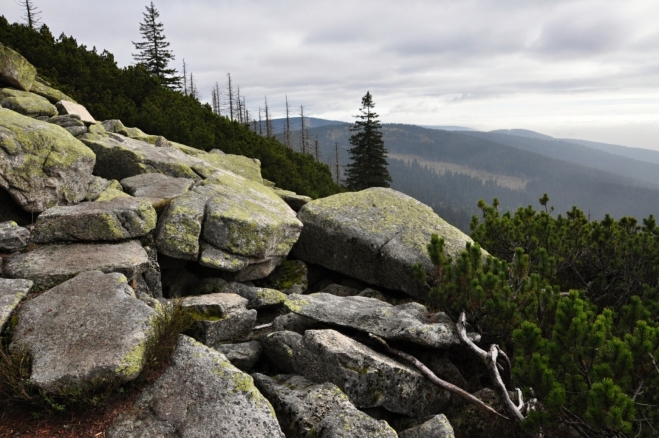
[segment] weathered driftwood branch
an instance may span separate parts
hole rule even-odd
[[[385,340],[373,334],[369,333],[369,337],[377,341],[391,354],[399,357],[410,363],[416,368],[430,381],[434,384],[442,388],[459,396],[468,402],[474,405],[480,410],[488,414],[493,415],[508,420],[510,420],[499,413],[491,407],[461,388],[443,380],[438,377],[420,361],[413,356],[389,346]]]
[[[525,418],[522,412],[524,408],[521,397],[521,391],[517,390],[520,395],[520,406],[516,406],[511,400],[507,389],[501,377],[499,370],[500,365],[496,361],[500,353],[510,365],[508,357],[503,352],[495,343],[491,345],[489,353],[479,347],[467,336],[466,323],[466,314],[462,312],[456,326],[457,331],[460,338],[467,346],[483,360],[486,365],[495,389],[495,391],[507,411],[513,415],[518,422],[522,422]]]

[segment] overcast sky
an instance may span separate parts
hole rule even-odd
[[[293,106],[304,105],[306,115],[351,122],[367,89],[371,91],[382,121],[431,125],[459,125],[481,130],[524,128],[559,137],[579,138],[659,150],[659,0],[406,0],[333,0],[329,1],[311,0],[158,0],[154,2],[176,58],[174,66],[180,70],[183,58],[197,79],[203,99],[209,99],[212,85],[217,81],[224,85],[228,71],[246,99],[253,115],[266,95],[275,117],[282,116],[286,94]],[[41,18],[56,36],[63,32],[82,43],[112,52],[121,67],[132,63],[133,41],[140,41],[139,26],[147,1],[32,0],[42,11]],[[11,22],[21,20],[22,11],[13,0],[0,0],[0,12]]]

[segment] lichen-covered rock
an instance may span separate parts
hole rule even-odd
[[[348,398],[336,385],[329,383],[316,384],[300,376],[292,375],[282,375],[271,377],[256,373],[253,377],[256,385],[272,404],[282,427],[288,438],[360,438],[371,437],[396,438],[398,434],[384,421],[374,419],[355,408],[350,402]]]
[[[279,266],[265,279],[261,282],[264,286],[279,290],[285,294],[301,294],[307,291],[308,285],[308,268],[304,262],[297,260],[289,260],[284,262]]]
[[[60,114],[65,115],[76,115],[80,117],[81,121],[89,125],[97,123],[92,116],[84,106],[70,101],[65,100],[61,100],[57,102],[56,107]]]
[[[210,437],[237,438],[284,438],[272,407],[255,386],[252,378],[232,365],[223,354],[200,344],[185,336],[181,336],[177,348],[172,357],[170,367],[152,384],[145,389],[130,412],[120,415],[107,430],[107,438],[187,438]]]
[[[292,254],[297,258],[306,262],[318,264],[374,285],[405,292],[419,299],[427,299],[427,291],[414,276],[412,266],[420,262],[429,272],[433,267],[426,249],[432,234],[437,234],[445,240],[447,253],[454,258],[461,253],[471,238],[446,222],[434,213],[431,208],[408,196],[390,189],[382,188],[371,188],[360,192],[339,194],[309,202],[297,214],[305,226]]]
[[[87,127],[80,118],[80,116],[76,114],[70,114],[66,115],[60,115],[52,117],[46,121],[52,123],[62,127],[66,130],[72,135],[77,137],[84,134],[88,132],[88,128]]]
[[[132,127],[126,127],[127,136],[130,138],[150,144],[155,145],[160,136],[156,135],[147,134],[138,128]]]
[[[444,414],[440,414],[435,416],[421,425],[404,431],[398,434],[398,438],[455,438],[453,428]]]
[[[296,354],[304,348],[302,335],[291,331],[277,331],[260,338],[263,349],[263,353],[270,363],[277,369],[284,373],[292,374],[296,373]]]
[[[205,161],[220,169],[227,170],[248,179],[260,183],[264,183],[261,174],[260,160],[254,158],[250,158],[240,155],[226,154],[218,149],[214,149],[209,152],[183,145],[172,141],[170,144],[184,153]]]
[[[45,243],[68,241],[72,242],[83,241],[116,241],[130,239],[146,235],[155,228],[157,220],[156,212],[148,201],[130,197],[119,197],[110,201],[104,202],[87,202],[72,206],[53,207],[43,212],[37,220],[33,233],[34,242]]]
[[[31,117],[45,116],[50,117],[57,115],[57,108],[45,98],[36,94],[16,91],[16,95],[2,98],[0,101],[0,105],[4,108],[9,109],[23,115]]]
[[[33,86],[36,76],[36,69],[25,58],[15,51],[5,46],[0,43],[0,83],[2,83],[28,92]]]
[[[123,135],[128,137],[128,132],[125,126],[120,120],[116,119],[112,119],[101,122],[102,125],[106,131]]]
[[[361,292],[357,289],[353,288],[333,283],[332,283],[322,289],[321,292],[333,295],[340,297],[345,297],[356,296]]]
[[[95,162],[95,157],[92,151],[61,127],[45,122],[26,117],[8,109],[0,109],[0,184],[26,211],[38,213],[56,205],[65,205],[77,203],[84,199]]]
[[[0,223],[0,253],[5,252],[13,252],[24,248],[30,243],[30,232],[26,228],[18,226],[17,222],[11,221],[10,221]]]
[[[438,348],[445,348],[461,343],[453,323],[446,322],[434,322],[426,316],[427,311],[424,305],[413,303],[395,306],[377,299],[357,296],[347,297],[341,297],[326,293],[316,293],[309,295],[289,295],[285,305],[290,311],[328,324],[355,329],[368,333],[372,333],[388,340],[410,342],[427,347]]]
[[[259,309],[272,306],[280,305],[286,301],[287,296],[278,290],[272,289],[249,286],[239,283],[230,283],[224,288],[223,292],[234,293],[248,300],[247,308]]]
[[[90,133],[81,136],[80,140],[93,150],[97,157],[97,161],[94,174],[109,179],[123,180],[129,177],[147,173],[161,173],[168,176],[191,179],[196,181],[209,176],[216,170],[213,166],[202,160],[187,155],[174,148],[161,148],[155,147],[151,144],[114,133],[94,134],[90,126]],[[104,127],[100,123],[92,126]]]
[[[32,287],[33,283],[32,281],[20,279],[4,279],[0,278],[0,333],[1,335],[13,311],[26,296]]]
[[[19,320],[14,332],[11,348],[26,347],[32,359],[31,383],[49,392],[54,392],[67,387],[77,387],[88,388],[100,381],[129,381],[135,379],[142,370],[146,342],[153,336],[152,323],[155,311],[136,298],[125,276],[116,273],[108,274],[96,271],[82,273],[24,304],[19,313]]]
[[[260,343],[257,341],[252,341],[236,344],[228,344],[218,345],[213,348],[224,354],[232,364],[241,370],[247,372],[251,370],[260,358],[263,350]]]
[[[134,176],[122,180],[121,184],[126,192],[133,196],[147,198],[157,200],[171,200],[187,192],[194,182],[191,178],[177,178],[157,173],[148,173]]]
[[[73,99],[62,92],[51,87],[36,80],[35,81],[30,89],[30,92],[44,97],[54,104],[62,100],[73,102],[76,103]]]
[[[32,251],[12,257],[5,266],[5,278],[20,278],[32,280],[36,291],[49,289],[73,277],[82,272],[96,270],[108,273],[117,272],[126,276],[131,284],[136,284],[141,276],[150,268],[150,261],[146,252],[138,241],[113,244],[108,243],[100,244],[62,244],[42,246]]]
[[[353,404],[359,408],[382,407],[391,412],[417,417],[440,413],[450,403],[450,393],[428,384],[427,380],[419,372],[384,355],[334,330],[307,330],[303,336],[289,332],[277,332],[267,336],[264,342],[264,353],[270,358],[274,356],[272,352],[277,351],[282,360],[287,356],[295,374],[299,374],[317,383],[330,382],[341,388]],[[272,347],[276,340],[279,345],[276,349]]]
[[[274,188],[274,192],[284,200],[294,211],[298,212],[303,206],[312,201],[312,198],[307,196],[299,195],[294,192],[286,190]]]
[[[238,273],[233,280],[242,281],[262,278],[270,274],[288,253],[299,235],[301,224],[295,217],[295,213],[268,188],[229,172],[219,171],[190,191],[172,200],[160,220],[156,237],[159,252],[171,257],[197,261],[206,266]],[[201,240],[205,242],[202,250]]]
[[[255,326],[257,315],[257,310],[246,310],[248,300],[235,294],[227,293],[217,293],[182,299],[182,306],[190,310],[196,320],[194,330],[196,339],[209,346],[215,346],[223,343],[240,341],[245,339]]]
[[[278,331],[290,331],[302,334],[308,329],[317,328],[321,324],[316,320],[292,312],[276,317],[273,322],[273,330]]]

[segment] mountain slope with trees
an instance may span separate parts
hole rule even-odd
[[[10,24],[4,17],[0,17],[0,41],[23,55],[38,69],[40,75],[58,89],[81,102],[100,120],[119,119],[128,126],[135,126],[148,133],[157,133],[171,140],[204,150],[219,149],[227,153],[243,155],[261,160],[263,176],[274,182],[280,187],[313,197],[327,196],[341,190],[333,181],[329,167],[317,162],[310,156],[294,152],[275,140],[262,137],[251,131],[239,123],[214,114],[210,106],[201,103],[193,97],[171,90],[140,65],[123,68],[118,67],[112,54],[106,51],[100,53],[94,48],[90,49],[65,34],[55,39],[46,25],[37,30],[18,24]]]

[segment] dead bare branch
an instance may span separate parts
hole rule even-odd
[[[506,420],[510,419],[502,415],[479,399],[467,392],[457,386],[443,380],[438,377],[420,361],[413,356],[389,346],[385,340],[373,334],[369,333],[369,337],[380,343],[389,353],[399,357],[410,363],[416,368],[429,380],[434,384],[442,388],[459,396],[468,402],[474,405],[480,410],[490,415],[496,416]]]

